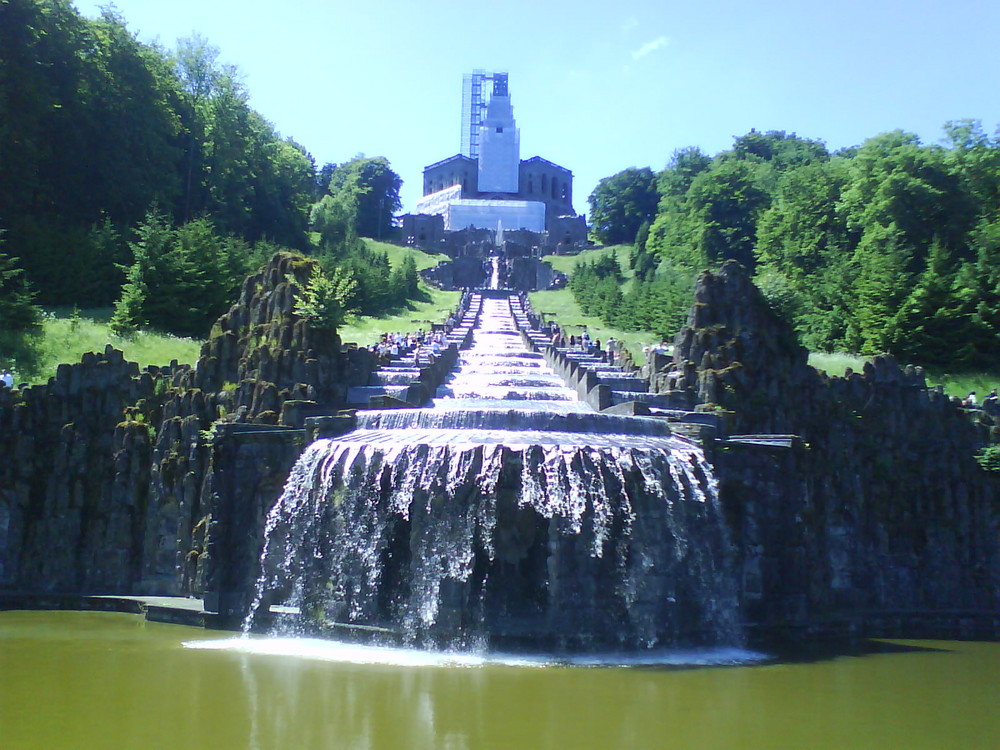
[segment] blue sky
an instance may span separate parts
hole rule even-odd
[[[220,50],[220,60],[240,68],[254,105],[280,132],[305,146],[319,163],[344,161],[359,153],[387,157],[402,178],[405,210],[419,197],[423,166],[459,152],[462,75],[476,68],[509,71],[513,108],[521,133],[521,158],[539,155],[573,170],[575,210],[587,211],[586,198],[599,180],[633,165],[662,169],[675,149],[695,145],[713,155],[750,130],[782,130],[826,142],[831,149],[857,144],[878,133],[899,128],[919,135],[926,144],[939,141],[945,121],[976,117],[991,134],[1000,124],[1000,3],[995,0],[841,0],[825,3],[791,0],[646,0],[548,0],[466,3],[449,0],[353,2],[338,0],[118,0],[114,4],[140,38],[172,49],[177,39],[198,32]],[[83,15],[96,16],[104,2],[74,2]]]

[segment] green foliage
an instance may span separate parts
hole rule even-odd
[[[162,214],[151,212],[136,230],[136,240],[130,244],[134,261],[126,270],[126,279],[110,323],[112,331],[121,336],[149,326],[183,336],[205,336],[213,322],[231,303],[244,276],[250,269],[248,259],[251,254],[245,242],[231,237],[219,237],[208,219],[199,219],[174,228]]]
[[[651,221],[655,214],[659,198],[656,175],[648,168],[629,168],[611,177],[602,179],[588,198],[593,237],[599,242],[606,244],[630,243],[634,241],[641,224]]]
[[[794,134],[787,134],[783,131],[770,131],[763,133],[752,130],[748,134],[735,139],[732,151],[734,156],[739,159],[772,163],[779,171],[824,161],[830,157],[824,143],[820,141],[804,139]]]
[[[918,361],[929,366],[970,369],[995,367],[1000,364],[1000,350],[996,345],[996,334],[976,315],[969,296],[958,283],[956,275],[947,271],[951,265],[947,251],[940,244],[935,244],[930,251],[928,266],[895,315],[889,328],[891,339],[891,352],[904,361]]]
[[[313,230],[320,233],[322,245],[332,252],[357,237],[388,238],[393,234],[392,216],[402,206],[399,194],[402,181],[384,157],[365,157],[360,155],[339,166],[328,165],[323,169],[327,192],[313,208],[311,220]]]
[[[123,279],[119,266],[130,265],[126,239],[155,204],[171,222],[183,225],[198,217],[208,217],[221,235],[239,237],[253,244],[266,239],[304,250],[309,211],[315,192],[314,163],[301,146],[280,136],[248,103],[248,95],[235,69],[217,64],[218,51],[197,37],[182,41],[175,56],[157,46],[142,43],[110,5],[97,20],[84,19],[67,0],[5,0],[0,6],[0,152],[3,156],[3,178],[0,182],[0,214],[8,231],[8,249],[35,284],[43,304],[110,305],[118,296]]]
[[[314,266],[308,281],[295,297],[294,314],[307,320],[316,328],[333,333],[343,324],[346,315],[354,309],[357,283],[344,268],[335,268],[329,276],[318,266]]]
[[[22,269],[18,267],[16,260],[5,254],[0,252],[0,331],[24,334],[36,331],[40,324],[40,309],[33,303],[34,293]]]
[[[984,448],[976,455],[976,461],[984,471],[994,474],[1000,474],[1000,445],[992,445]]]
[[[733,148],[711,158],[695,148],[677,150],[658,177],[659,205],[647,232],[639,230],[628,260],[635,279],[617,293],[602,279],[578,280],[582,305],[621,320],[623,315],[637,319],[628,299],[672,268],[689,274],[734,258],[753,272],[771,306],[794,325],[803,343],[813,350],[871,354],[888,350],[913,363],[953,369],[995,367],[1000,353],[1000,149],[1000,137],[986,135],[979,121],[961,120],[945,124],[946,146],[924,146],[915,135],[897,131],[878,135],[857,146],[830,154],[822,143],[779,131],[751,132],[734,140]]]
[[[626,331],[648,331],[660,338],[671,338],[681,327],[689,307],[694,274],[684,269],[669,267],[657,274],[654,269],[641,277],[637,270],[629,288],[623,289],[624,278],[617,254],[605,253],[577,263],[570,277],[569,287],[582,313],[599,319],[608,325]]]
[[[41,311],[34,303],[34,293],[22,270],[13,258],[0,251],[0,366],[10,369],[21,377],[37,368],[40,356],[38,338],[42,318]]]

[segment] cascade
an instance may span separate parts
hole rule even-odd
[[[293,627],[325,634],[353,629],[420,646],[504,645],[510,647],[583,651],[610,647],[636,649],[664,645],[738,645],[740,638],[735,588],[726,533],[711,469],[698,446],[673,434],[662,420],[593,413],[522,341],[516,318],[524,316],[517,296],[488,298],[473,295],[463,323],[473,327],[472,341],[450,380],[439,389],[432,408],[359,411],[357,429],[340,437],[314,441],[300,457],[266,523],[262,570],[248,624],[264,609],[297,613]]]

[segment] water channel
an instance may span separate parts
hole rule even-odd
[[[317,440],[303,453],[267,519],[262,570],[251,614],[298,611],[302,632],[336,634],[346,628],[376,628],[408,644],[467,648],[478,644],[570,653],[614,647],[640,649],[679,643],[733,647],[741,641],[732,557],[713,472],[698,445],[673,435],[663,419],[595,413],[521,337],[526,313],[517,294],[472,294],[457,334],[467,345],[451,378],[439,388],[432,408],[359,411],[357,430],[335,438]],[[594,353],[575,352],[590,367],[608,367]]]

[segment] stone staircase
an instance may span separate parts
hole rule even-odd
[[[458,322],[445,330],[444,344],[436,355],[429,347],[416,351],[411,351],[398,355],[382,363],[372,374],[367,385],[351,387],[347,392],[348,408],[397,408],[420,407],[428,404],[436,389],[445,379],[457,363],[459,350],[469,346],[471,333],[478,319],[482,305],[482,295],[473,292],[465,297],[454,317]]]
[[[659,417],[668,420],[674,432],[696,439],[718,436],[722,431],[722,426],[716,414],[692,411],[686,408],[680,394],[649,392],[649,381],[635,370],[608,363],[603,353],[589,352],[574,348],[553,346],[551,335],[541,330],[538,317],[531,312],[522,300],[512,300],[511,308],[525,343],[533,350],[542,353],[550,365],[566,381],[568,386],[577,390],[579,397],[597,411],[631,415]]]

